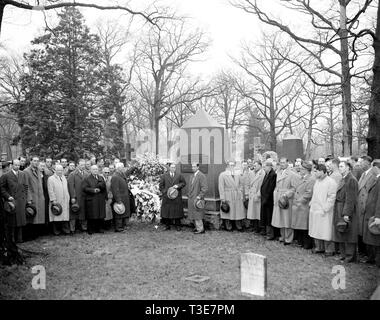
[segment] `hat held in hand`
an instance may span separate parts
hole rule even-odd
[[[173,187],[170,187],[167,192],[167,194],[168,198],[174,200],[172,199],[176,199],[179,193],[177,189]]]
[[[375,220],[375,218],[377,217],[373,216],[369,218],[368,224],[368,228],[371,234],[378,235],[380,235],[380,225],[378,225],[374,224]]]
[[[113,209],[116,214],[121,215],[125,213],[125,207],[123,203],[122,202],[120,203],[115,202],[113,205]]]
[[[58,203],[53,203],[51,206],[51,211],[53,215],[58,216],[62,214],[62,206]]]
[[[34,218],[36,216],[37,212],[36,207],[30,203],[27,203],[25,209],[25,210],[27,217],[32,218]]]

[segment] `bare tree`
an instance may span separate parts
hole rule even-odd
[[[50,0],[46,1],[47,5],[40,5],[40,0],[35,0],[33,5],[28,1],[0,0],[0,35],[1,33],[1,28],[4,11],[7,6],[10,6],[25,10],[32,10],[45,11],[57,9],[65,7],[78,7],[93,8],[101,10],[119,10],[124,11],[133,16],[141,17],[150,24],[157,25],[158,21],[164,18],[167,18],[171,16],[164,8],[157,9],[159,8],[154,7],[150,10],[142,11],[133,10],[133,9],[126,5],[123,6],[119,5],[112,5],[106,6],[95,3],[91,3],[75,2],[77,1],[70,2],[55,0]]]
[[[341,90],[342,103],[343,147],[343,151],[344,155],[349,155],[352,151],[352,117],[351,94],[351,78],[359,73],[363,73],[369,70],[362,70],[359,72],[352,71],[353,65],[358,56],[349,52],[349,40],[356,36],[355,31],[359,22],[359,19],[369,7],[373,0],[367,0],[363,1],[359,4],[349,0],[345,0],[331,1],[329,5],[322,8],[318,4],[312,5],[310,0],[294,0],[280,1],[285,8],[307,15],[310,19],[311,27],[314,32],[310,32],[305,28],[309,35],[304,35],[302,30],[293,30],[287,25],[262,10],[262,6],[258,4],[257,0],[236,0],[232,1],[233,5],[249,13],[256,15],[260,21],[277,28],[291,37],[303,51],[302,60],[292,57],[288,60],[296,65],[316,84],[320,86],[331,87],[339,86]],[[326,83],[321,81],[320,76],[323,72],[331,75],[332,82]],[[353,3],[352,7],[356,6],[354,12],[348,17],[348,7],[350,3]],[[335,56],[336,60],[331,63],[331,56]],[[315,66],[317,66],[319,71],[315,73]],[[309,59],[304,59],[306,55]],[[311,71],[308,66],[312,67]]]
[[[198,30],[191,33],[185,32],[185,20],[165,24],[159,29],[155,28],[151,28],[145,38],[142,39],[138,47],[139,66],[136,70],[137,80],[138,84],[135,88],[143,102],[141,106],[145,111],[150,121],[150,127],[155,135],[155,147],[153,147],[158,155],[159,127],[159,123],[174,107],[194,101],[201,98],[205,93],[204,87],[200,86],[200,79],[192,80],[186,73],[187,66],[205,51],[208,45],[203,39],[205,35]]]
[[[272,35],[263,35],[263,42],[255,47],[246,45],[243,48],[241,59],[234,59],[235,63],[241,67],[245,72],[250,80],[236,84],[238,89],[244,97],[251,101],[269,125],[270,137],[270,146],[273,151],[276,151],[277,137],[287,128],[298,123],[301,118],[296,114],[300,112],[300,105],[297,101],[299,97],[302,87],[300,81],[300,70],[287,60],[293,55],[292,46],[288,44],[281,44],[279,33]]]

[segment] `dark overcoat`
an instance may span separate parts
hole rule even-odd
[[[186,186],[186,182],[183,176],[179,173],[175,173],[174,178],[171,177],[169,171],[161,176],[159,186],[160,191],[162,195],[161,218],[174,219],[179,219],[184,217],[183,205],[182,200],[182,188]],[[168,189],[174,185],[178,185],[178,196],[174,199],[169,199],[167,195]]]
[[[84,195],[82,187],[82,184],[84,179],[87,175],[83,169],[83,174],[81,174],[79,169],[77,169],[70,173],[67,179],[68,183],[68,189],[70,197],[70,202],[71,204],[71,199],[76,198],[76,200],[80,207],[78,212],[77,213],[73,213],[70,208],[70,219],[73,220],[77,219],[81,220],[85,220],[85,208]]]
[[[106,216],[106,205],[107,195],[106,184],[102,176],[98,175],[96,180],[94,175],[90,174],[83,179],[82,185],[82,189],[84,193],[85,211],[86,215],[86,219],[104,219]],[[100,189],[100,192],[94,193],[96,188]]]
[[[116,171],[113,175],[111,179],[111,185],[110,189],[113,197],[112,199],[111,206],[113,214],[114,217],[121,218],[125,218],[130,217],[131,213],[130,206],[130,196],[129,191],[128,184],[125,178],[124,174]],[[121,215],[115,213],[113,209],[113,204],[116,202],[121,202],[124,204],[125,208],[125,213]]]
[[[352,173],[348,173],[344,179],[343,178],[341,182],[337,189],[336,198],[334,207],[333,220],[333,226],[332,241],[338,242],[357,243],[358,239],[359,219],[357,209],[358,182]],[[336,226],[339,221],[343,221],[343,216],[349,216],[351,222],[349,228],[347,232],[339,232],[336,227]]]
[[[380,176],[378,176],[376,182],[368,192],[368,196],[365,208],[364,216],[363,229],[363,243],[374,246],[380,246],[380,235],[375,235],[370,232],[368,228],[368,222],[370,217],[374,216],[380,219]]]
[[[26,225],[26,219],[25,208],[27,200],[27,192],[28,188],[27,179],[24,172],[19,171],[17,177],[12,170],[2,176],[0,183],[1,195],[5,202],[9,197],[13,197],[15,200],[16,209],[15,207],[15,227],[21,227]]]
[[[274,199],[274,192],[276,185],[277,174],[272,168],[264,178],[263,182],[260,189],[261,197],[260,221],[261,226],[271,226],[272,217],[273,213]]]
[[[200,220],[204,219],[205,209],[199,209],[195,207],[194,202],[198,196],[203,199],[208,189],[207,180],[205,175],[199,170],[194,179],[194,175],[190,175],[190,184],[188,198],[188,218],[191,220]]]

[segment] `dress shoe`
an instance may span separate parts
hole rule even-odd
[[[344,263],[354,263],[355,261],[355,259],[353,258],[345,258],[344,261]]]
[[[106,232],[102,229],[100,229],[96,232],[99,233],[103,234]]]
[[[326,251],[313,249],[313,251],[312,252],[316,254],[321,254],[325,252]]]
[[[339,260],[344,261],[346,259],[345,256],[343,256],[339,258]]]
[[[290,242],[284,242],[284,245],[290,245],[292,243]]]
[[[176,226],[176,231],[181,231],[181,226]]]
[[[266,239],[266,240],[271,241],[275,240],[275,237],[271,237],[267,236]]]
[[[126,230],[122,229],[116,229],[115,232],[124,232]]]
[[[198,231],[198,230],[193,233],[195,234],[201,234],[205,233],[205,232],[204,228],[202,231]]]
[[[171,229],[170,225],[166,225],[164,229],[165,230],[170,230]]]
[[[327,252],[326,251],[325,256],[328,257],[334,256],[334,253],[332,252]]]
[[[363,262],[366,264],[375,264],[375,260],[371,259],[368,259]]]

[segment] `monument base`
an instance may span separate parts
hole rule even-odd
[[[222,222],[219,211],[206,211],[204,220],[205,228],[212,230],[219,230],[221,226]],[[184,225],[190,226],[193,222],[189,220],[187,216],[187,208],[184,209],[185,218],[182,219],[181,222]]]

